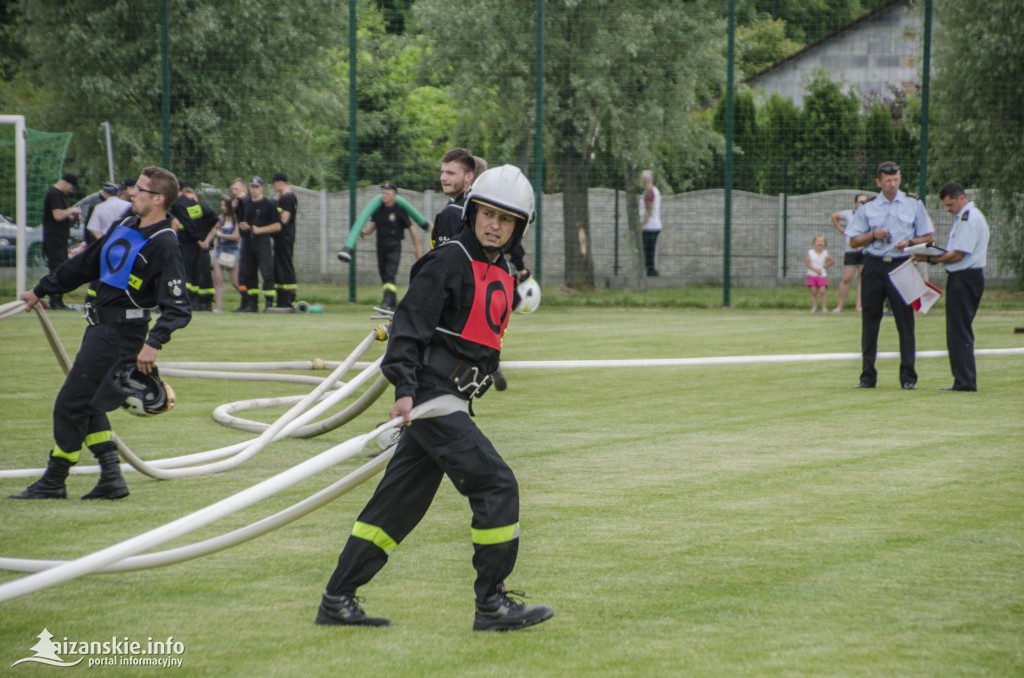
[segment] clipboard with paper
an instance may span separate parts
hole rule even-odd
[[[904,248],[903,252],[910,255],[929,256],[938,256],[945,253],[947,250],[926,243],[922,243]]]
[[[942,294],[942,290],[934,285],[924,280],[914,265],[913,260],[908,258],[904,263],[889,272],[889,276],[894,286],[901,296],[905,303],[921,313],[926,314]],[[909,251],[909,247],[903,251]]]

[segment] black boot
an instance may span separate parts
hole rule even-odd
[[[94,453],[100,465],[101,471],[99,480],[94,488],[80,498],[87,500],[96,499],[116,500],[129,496],[129,491],[121,473],[117,449],[115,447],[103,451]]]
[[[71,468],[74,464],[69,460],[59,457],[55,457],[51,455],[47,467],[42,478],[31,485],[23,491],[17,494],[10,495],[11,498],[20,499],[66,499],[66,489],[65,482]]]
[[[391,311],[395,310],[397,303],[397,296],[395,292],[388,290],[383,293],[383,298],[381,304],[381,308]]]
[[[49,306],[50,310],[71,310],[71,308],[64,303],[63,300],[62,295],[50,295],[49,300],[50,298]]]
[[[391,621],[385,618],[368,617],[362,609],[357,598],[344,594],[335,596],[324,593],[315,620],[316,625],[344,625],[363,626],[386,627],[391,626]]]
[[[509,594],[525,597],[522,593],[510,591],[503,588],[481,602],[477,601],[476,612],[473,627],[473,631],[508,631],[517,630],[538,624],[551,618],[554,614],[550,607],[543,605],[529,606],[520,601],[509,598]]]

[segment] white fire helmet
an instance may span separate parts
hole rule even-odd
[[[138,416],[150,416],[162,413],[172,409],[175,403],[175,394],[172,388],[160,379],[156,368],[148,375],[142,373],[132,364],[121,369],[113,376],[117,386],[125,395],[125,400],[122,407],[132,414]]]
[[[484,203],[515,215],[517,219],[516,227],[512,237],[501,249],[502,253],[507,253],[522,240],[529,226],[535,219],[533,186],[520,169],[512,165],[502,165],[485,171],[474,182],[467,192],[463,215],[463,223],[470,228],[474,227],[476,208],[476,203]]]
[[[538,309],[541,303],[541,287],[532,276],[518,284],[517,289],[520,300],[514,311],[525,314],[532,313]]]

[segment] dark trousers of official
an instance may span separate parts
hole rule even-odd
[[[395,283],[401,256],[402,246],[402,240],[377,240],[377,254],[378,270],[382,284]]]
[[[903,263],[905,258],[889,262],[873,256],[866,256],[862,276],[862,347],[863,359],[860,383],[874,385],[878,381],[875,363],[877,356],[878,336],[884,311],[884,300],[888,299],[897,328],[900,350],[900,384],[916,384],[918,379],[915,368],[916,348],[914,314],[913,308],[905,303],[889,277],[888,273]]]
[[[274,245],[274,278],[278,294],[278,302],[288,301],[280,305],[289,305],[293,302],[296,288],[296,276],[293,262],[294,244],[295,235],[294,226],[282,226],[282,231],[273,235]]]
[[[68,260],[68,235],[64,233],[49,235],[44,230],[43,245],[43,253],[46,260],[48,272],[53,273],[57,268]],[[62,302],[62,295],[57,294],[55,295],[49,295],[52,303]]]
[[[275,287],[274,268],[273,241],[271,236],[255,236],[251,234],[242,238],[240,253],[239,285],[244,293],[256,298],[260,287],[259,276],[263,279],[262,288],[265,295],[272,298]]]
[[[79,451],[87,435],[110,430],[109,422],[105,411],[95,409],[92,405],[92,400],[112,367],[124,359],[135,357],[141,349],[148,331],[148,322],[128,325],[109,325],[101,324],[87,327],[79,350],[54,403],[53,418],[53,437],[58,447],[65,452],[72,453]]]
[[[946,293],[946,339],[951,371],[954,378],[953,388],[957,390],[977,391],[977,378],[974,351],[973,321],[979,307],[985,284],[983,269],[977,268],[948,273]]]
[[[519,518],[519,500],[518,487],[514,474],[490,442],[466,413],[455,413],[440,417],[416,420],[403,431],[394,455],[372,497],[358,518],[359,522],[380,528],[398,545],[420,522],[433,500],[443,476],[447,475],[460,493],[468,498],[472,512],[472,528],[482,530],[515,525]],[[326,593],[354,595],[356,589],[370,581],[388,560],[388,554],[373,542],[351,535],[339,557],[338,565],[326,588]],[[494,593],[514,568],[518,551],[518,537],[510,541],[487,545],[474,544],[473,565],[477,572],[474,588],[477,600],[482,601]]]
[[[655,261],[656,257],[656,244],[660,231],[642,231],[642,238],[646,271],[648,275],[656,273]]]

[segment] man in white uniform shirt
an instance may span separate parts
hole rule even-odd
[[[888,300],[898,330],[900,350],[900,385],[905,390],[915,390],[918,377],[915,368],[916,348],[913,308],[904,302],[889,276],[889,272],[901,265],[911,257],[903,251],[906,247],[932,241],[934,230],[921,202],[899,190],[901,179],[899,166],[892,162],[884,162],[876,169],[876,184],[881,191],[875,198],[858,209],[846,230],[852,248],[863,247],[865,256],[862,278],[862,370],[857,388],[875,388],[877,379],[875,364],[884,301]]]
[[[973,202],[968,199],[962,186],[956,182],[948,182],[940,191],[939,196],[944,208],[955,217],[945,253],[938,255],[918,258],[933,264],[944,264],[947,275],[946,300],[946,339],[951,370],[954,378],[953,386],[940,389],[944,391],[977,391],[977,381],[974,348],[973,320],[977,312],[984,290],[984,276],[990,232],[986,218]]]

